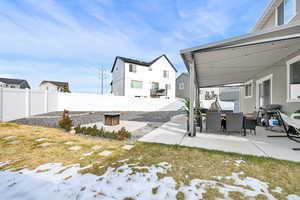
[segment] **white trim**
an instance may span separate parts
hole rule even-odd
[[[278,8],[283,2],[283,16],[284,14],[283,19],[285,15],[285,0],[282,0],[275,9],[275,27],[290,23],[296,16],[297,14],[297,0],[290,0],[293,1],[293,6],[294,6],[292,15],[286,22],[284,18],[283,20],[283,24],[279,25],[278,24]]]
[[[300,99],[290,99],[290,82],[289,84],[290,80],[290,65],[296,62],[300,61],[300,55],[297,56],[291,59],[286,62],[287,66],[287,94],[286,101],[287,103],[296,102],[300,102]]]
[[[275,27],[279,26],[278,23],[278,7],[279,7],[278,5],[275,9]]]
[[[256,81],[256,100],[255,98],[256,104],[256,109],[259,109],[259,84],[267,80],[270,80],[270,104],[274,103],[273,102],[273,74],[270,74],[261,78]]]
[[[253,96],[253,85],[254,81],[252,80],[247,81],[244,85],[245,90],[244,93],[244,98],[247,99],[254,97]],[[248,85],[251,84],[251,95],[250,96],[246,96],[246,85]]]

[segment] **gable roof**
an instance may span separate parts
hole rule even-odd
[[[117,59],[119,59],[127,63],[130,63],[144,66],[148,67],[150,66],[158,60],[163,57],[167,58],[166,59],[175,71],[177,72],[177,70],[167,57],[165,54],[162,55],[156,58],[150,62],[147,62],[134,59],[122,57],[118,56],[116,57],[112,67],[111,72],[115,71],[114,70],[115,65],[117,61]]]
[[[65,87],[69,88],[69,83],[67,82],[53,81],[51,81],[45,80],[41,82],[40,85],[44,84],[45,83],[51,83],[59,87]]]
[[[260,30],[265,24],[267,21],[271,16],[273,11],[282,1],[278,0],[270,0],[270,1],[262,14],[259,18],[257,22],[253,28],[252,31],[253,32]]]
[[[185,72],[181,73],[176,79],[176,80],[180,78],[181,76],[185,76],[189,77],[189,73]]]
[[[26,88],[30,89],[30,86],[26,80],[20,79],[3,78],[2,78],[0,78],[0,82],[7,84],[21,85],[20,86],[20,88],[24,89]]]

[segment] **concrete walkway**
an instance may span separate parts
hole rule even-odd
[[[186,135],[186,117],[183,115],[179,115],[174,117],[168,122],[139,139],[139,141],[146,142],[158,143],[167,144],[175,144],[185,146],[202,148],[221,151],[252,155],[258,156],[271,157],[279,159],[300,162],[300,151],[293,151],[292,148],[300,148],[300,143],[297,143],[287,138],[268,138],[267,135],[282,134],[284,133],[279,133],[267,131],[263,128],[257,126],[257,134],[256,136],[249,134],[245,137],[237,135],[228,135],[217,133],[197,133],[196,137],[190,137]]]

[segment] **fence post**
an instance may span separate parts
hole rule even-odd
[[[30,91],[27,87],[25,90],[25,117],[29,117],[30,115],[31,106],[30,103],[31,105],[30,99],[31,101],[30,96]]]
[[[44,113],[47,113],[48,111],[48,90],[45,90],[44,97]]]
[[[3,122],[4,120],[4,109],[3,111],[4,105],[3,107],[4,102],[2,101],[4,101],[3,92],[3,87],[0,87],[0,122]]]

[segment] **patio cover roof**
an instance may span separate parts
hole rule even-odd
[[[190,66],[194,66],[195,72],[195,82],[198,87],[210,87],[228,84],[246,82],[258,73],[280,61],[290,55],[300,50],[300,24],[298,21],[297,23],[285,25],[262,31],[253,33],[230,39],[206,45],[196,47],[180,51],[189,72],[190,70]]]

